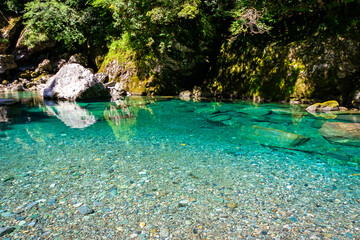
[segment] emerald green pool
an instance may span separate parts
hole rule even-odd
[[[170,97],[131,97],[113,102],[60,102],[44,101],[34,93],[15,93],[10,95],[0,94],[0,98],[15,98],[18,103],[0,108],[0,178],[2,182],[0,196],[0,226],[14,226],[15,230],[7,237],[17,238],[84,239],[104,238],[111,239],[243,239],[358,239],[360,230],[360,148],[332,143],[320,136],[319,129],[326,122],[360,122],[360,116],[354,113],[316,116],[305,112],[305,106],[269,103],[260,104],[244,101],[187,101]],[[78,212],[78,207],[88,205],[95,213],[84,215]],[[38,202],[36,207],[22,211],[30,202]]]

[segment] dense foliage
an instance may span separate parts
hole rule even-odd
[[[193,84],[200,82],[205,78],[211,64],[216,64],[218,55],[230,45],[240,48],[250,42],[264,41],[280,35],[285,35],[290,38],[314,34],[338,34],[343,35],[350,34],[355,35],[359,33],[359,16],[354,15],[354,9],[359,9],[359,0],[353,0],[193,0],[6,0],[0,2],[1,13],[14,14],[23,14],[25,27],[29,35],[35,38],[44,35],[48,38],[55,40],[66,48],[81,51],[93,51],[103,47],[111,46],[113,54],[115,44],[126,36],[126,47],[123,43],[120,52],[127,48],[135,53],[135,58],[139,66],[147,66],[145,71],[149,74],[158,74],[166,79],[186,79]],[[171,84],[177,84],[175,80]]]
[[[294,15],[301,14],[306,17],[316,15],[320,12],[325,12],[329,15],[334,15],[335,9],[349,5],[357,0],[273,0],[269,1],[255,0],[128,0],[51,0],[47,1],[41,0],[6,0],[0,2],[1,12],[25,13],[26,26],[36,35],[40,32],[45,33],[48,37],[63,43],[69,47],[83,45],[94,39],[97,43],[100,38],[107,39],[120,37],[121,33],[126,32],[130,34],[132,47],[137,50],[148,52],[163,53],[172,49],[183,38],[187,38],[187,42],[194,41],[196,45],[201,41],[214,45],[213,39],[225,41],[231,36],[236,37],[248,34],[259,34],[268,32],[279,22],[289,18]]]

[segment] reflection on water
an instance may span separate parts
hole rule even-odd
[[[166,144],[167,139],[171,136],[175,139],[182,137],[188,138],[194,136],[200,141],[223,142],[240,145],[251,145],[258,144],[276,151],[289,152],[299,151],[344,163],[358,164],[360,153],[358,148],[336,144],[323,138],[319,131],[325,122],[334,121],[358,123],[360,118],[359,112],[335,112],[315,115],[307,113],[302,105],[268,104],[255,104],[244,101],[228,102],[186,101],[170,98],[157,98],[135,97],[121,99],[114,102],[84,102],[44,101],[35,94],[29,93],[11,93],[14,95],[0,95],[2,98],[6,97],[14,99],[22,104],[0,107],[0,130],[4,140],[16,139],[14,144],[21,144],[25,146],[33,141],[40,143],[46,142],[46,138],[51,138],[60,134],[68,136],[72,134],[85,139],[86,136],[95,136],[106,135],[109,141],[114,141],[128,142],[138,138],[145,138],[150,136],[160,144]],[[25,141],[25,132],[32,141]],[[76,132],[75,129],[83,129],[83,133]],[[25,131],[20,127],[25,125]],[[18,131],[10,132],[13,128]]]
[[[7,111],[6,107],[0,107],[0,122],[8,122],[9,120],[7,117]]]
[[[108,109],[107,107],[104,112],[104,117],[112,129],[115,136],[117,140],[128,141],[133,134],[133,128],[136,124],[136,119],[138,116],[140,109],[152,114],[151,107],[147,106],[152,102],[146,98],[140,97],[130,99],[132,98],[126,98],[115,101],[115,105],[110,105]]]
[[[81,108],[76,102],[61,101],[54,103],[56,102],[50,101],[45,101],[46,108],[49,115],[54,116],[55,116],[59,119],[66,125],[72,128],[85,128],[90,126],[96,122],[95,116],[91,114],[85,109]]]

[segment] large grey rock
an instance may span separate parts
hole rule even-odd
[[[14,56],[12,55],[0,55],[0,74],[2,74],[9,70],[17,68],[17,64],[15,62]]]
[[[255,133],[251,136],[260,143],[265,143],[263,144],[270,145],[284,147],[292,147],[300,145],[309,140],[309,138],[304,136],[284,131],[276,129],[263,127],[255,125],[253,126],[254,132]]]
[[[73,63],[71,64],[67,64],[63,67],[62,67],[58,73],[49,79],[43,91],[43,98],[54,98],[71,100],[84,99],[110,98],[109,90],[104,87],[103,83],[100,82],[90,70],[85,68],[79,64]]]
[[[354,123],[332,122],[328,122],[324,124],[323,124],[321,128],[319,131],[324,138],[333,143],[335,143],[352,146],[359,146],[360,148],[360,123]]]

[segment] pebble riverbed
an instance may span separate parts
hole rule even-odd
[[[247,131],[242,128],[207,121],[205,115],[195,114],[193,109],[208,107],[211,103],[196,103],[170,99],[160,99],[156,101],[134,100],[123,103],[80,103],[62,110],[52,103],[45,105],[34,100],[29,104],[19,104],[7,108],[8,121],[0,123],[0,236],[4,239],[335,239],[360,239],[360,169],[357,164],[344,162],[325,155],[279,148],[270,148],[266,145],[243,138],[236,131]],[[325,140],[317,144],[311,140],[303,146],[328,146]],[[311,139],[317,139],[317,129],[312,130]],[[356,155],[356,149],[349,149],[347,153]],[[306,116],[309,122],[317,121]],[[285,109],[290,107],[271,105]],[[79,116],[75,120],[69,116]],[[229,103],[226,108],[234,107]],[[284,129],[283,123],[278,129]],[[288,124],[287,129],[294,127]]]

